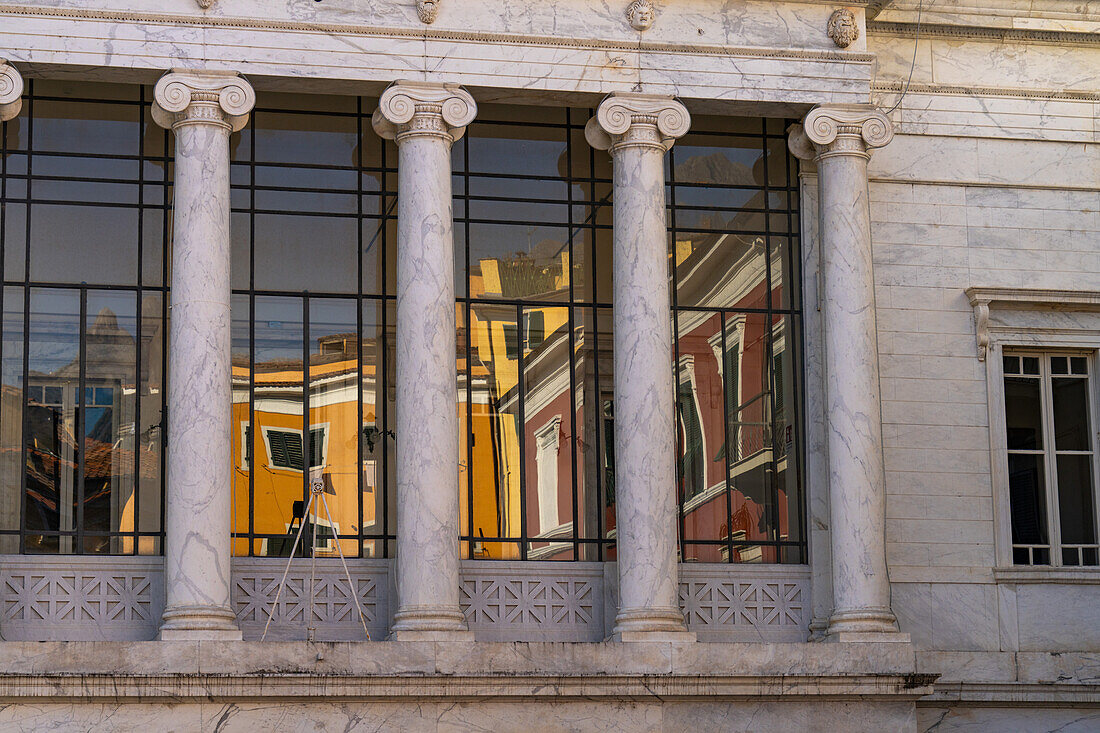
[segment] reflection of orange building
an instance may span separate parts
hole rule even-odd
[[[303,442],[303,375],[300,361],[274,361],[256,364],[254,379],[254,427],[249,420],[249,368],[247,362],[233,365],[234,400],[233,405],[234,533],[248,534],[249,480],[253,482],[252,512],[255,536],[253,554],[263,556],[288,556],[302,521],[307,522],[298,554],[308,556],[311,543],[319,557],[337,557],[334,535],[382,534],[375,526],[380,510],[377,504],[381,469],[379,455],[385,449],[376,426],[375,399],[376,370],[373,364],[363,366],[363,427],[359,427],[359,340],[351,334],[320,338],[309,363],[309,439]],[[324,482],[326,507],[319,501],[303,519],[310,479]],[[340,547],[346,556],[358,556],[357,539],[344,538]],[[248,555],[248,539],[239,537],[234,540],[234,554]],[[363,470],[363,495],[361,519],[357,471]],[[364,543],[363,556],[371,556],[379,551],[372,542]],[[360,469],[359,436],[363,436],[362,465]]]

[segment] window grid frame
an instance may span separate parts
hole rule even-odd
[[[26,147],[8,148],[9,120],[0,124],[0,286],[5,292],[17,289],[22,293],[22,347],[19,504],[18,529],[0,529],[0,536],[18,537],[19,555],[132,557],[142,555],[140,546],[143,539],[152,539],[155,550],[151,556],[163,556],[165,531],[166,445],[167,431],[162,419],[167,409],[167,336],[169,289],[170,220],[172,180],[169,172],[172,160],[169,129],[161,130],[163,155],[146,153],[146,134],[155,124],[147,114],[151,107],[147,85],[137,85],[137,99],[94,98],[81,96],[59,96],[35,92],[36,80],[30,77],[25,83],[22,113],[16,118],[27,125]],[[71,290],[79,299],[77,406],[75,421],[76,435],[82,435],[86,410],[78,406],[84,404],[84,389],[87,378],[87,300],[90,293],[113,292],[134,292],[135,352],[133,361],[137,390],[134,400],[135,447],[139,437],[135,427],[140,425],[142,364],[141,347],[144,294],[159,295],[163,338],[160,405],[162,417],[158,441],[160,512],[158,531],[143,530],[140,512],[141,493],[140,450],[134,450],[132,484],[134,507],[133,530],[93,531],[84,526],[85,450],[82,445],[78,452],[73,498],[76,503],[72,529],[29,530],[27,526],[27,463],[30,414],[28,405],[31,310],[31,294],[37,290]],[[126,209],[136,212],[136,270],[133,284],[93,283],[32,278],[32,212],[35,205]],[[103,153],[62,150],[35,150],[35,102],[47,102],[104,105],[121,109],[132,106],[136,112],[137,154]],[[135,161],[138,173],[131,177],[106,177],[75,175],[35,175],[33,162],[37,158]],[[76,198],[35,198],[34,182],[101,183],[136,186],[135,201],[98,201]],[[8,276],[7,220],[9,204],[24,207],[23,271],[18,279]],[[147,283],[144,269],[146,213],[154,210],[161,213],[161,260],[160,283]],[[73,543],[71,551],[27,553],[27,536],[70,538]],[[131,541],[131,551],[85,552],[84,541],[90,537],[117,538]],[[158,162],[164,166],[164,176],[159,180],[145,179],[146,162]],[[12,155],[25,157],[26,173],[12,173],[7,165]],[[23,196],[9,196],[9,180],[22,180],[26,184]],[[161,189],[161,203],[145,202],[146,187]],[[0,358],[3,350],[3,326],[0,318]]]
[[[1042,499],[1045,503],[1048,545],[1020,544],[1011,541],[1011,499],[1009,495],[1009,559],[1012,567],[1052,568],[1081,570],[1100,569],[1100,432],[1096,423],[1098,399],[1097,394],[1097,351],[1088,349],[1019,347],[1007,345],[997,357],[1001,367],[1001,394],[1000,409],[1004,415],[1008,405],[1003,395],[1005,380],[1010,377],[1019,377],[1037,380],[1040,386],[1040,415],[1043,437],[1041,449],[1012,449],[1007,447],[1007,415],[1005,425],[1004,455],[1039,455],[1043,460],[1044,491]],[[1064,545],[1061,540],[1060,488],[1058,481],[1057,459],[1058,455],[1084,455],[1090,458],[1092,500],[1093,510],[1093,532],[1097,539],[1096,543]],[[1089,430],[1090,451],[1059,451],[1056,446],[1053,400],[1053,380],[1059,376],[1083,376],[1087,379],[1086,390],[1088,398],[1085,407]],[[1049,359],[1057,356],[1086,358],[1086,373],[1082,375],[1052,375]],[[1038,375],[1025,375],[1022,369],[1016,374],[1006,374],[1003,364],[1006,357],[1036,357],[1040,366]],[[1075,564],[1064,564],[1063,555],[1065,549],[1076,549],[1079,562]],[[1098,556],[1097,564],[1084,564],[1084,550],[1092,549]],[[1035,550],[1047,550],[1050,563],[1035,563]],[[1019,549],[1027,551],[1029,563],[1015,562],[1015,551]]]

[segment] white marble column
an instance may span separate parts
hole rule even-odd
[[[15,118],[21,110],[21,97],[24,87],[23,79],[18,71],[5,60],[0,57],[0,122],[4,122]]]
[[[400,640],[449,640],[472,639],[459,604],[459,521],[457,385],[451,147],[476,115],[476,104],[470,95],[458,86],[399,81],[384,91],[373,117],[373,128],[384,138],[396,140],[398,147],[398,230],[396,362],[397,587],[399,603],[391,638]]]
[[[831,640],[902,639],[891,607],[885,548],[885,497],[877,339],[868,192],[867,166],[871,150],[888,144],[893,134],[888,118],[871,105],[832,105],[815,107],[805,118],[802,130],[794,130],[790,148],[800,157],[813,157],[818,166],[820,207],[819,226],[822,261],[822,323],[824,332],[825,424],[829,471],[833,606],[826,633]]]
[[[256,98],[248,82],[234,73],[172,71],[159,80],[154,91],[153,120],[175,133],[172,262],[168,359],[167,474],[165,563],[167,600],[160,633],[161,640],[242,638],[230,605],[231,409],[229,136],[243,127]]]
[[[687,133],[691,120],[686,109],[671,97],[618,93],[607,96],[585,128],[586,138],[593,147],[611,152],[614,170],[613,297],[617,560],[619,579],[619,606],[612,638],[620,640],[690,639],[678,601],[675,399],[672,366],[672,348],[664,158],[675,139]]]

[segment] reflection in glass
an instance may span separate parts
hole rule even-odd
[[[21,481],[24,462],[22,448],[23,407],[25,396],[23,381],[23,345],[24,331],[23,306],[24,288],[8,287],[3,289],[3,334],[0,369],[0,457],[0,530],[17,533],[20,527]],[[19,535],[0,534],[0,552],[10,554],[19,553]]]
[[[571,347],[569,308],[524,308],[522,317],[524,426],[527,535],[537,539],[528,546],[528,559],[573,559],[572,543],[545,541],[559,538],[572,539],[574,523],[573,466],[573,419],[571,401],[572,388],[570,351]]]
[[[78,291],[32,289],[30,297],[28,352],[28,371],[24,422],[26,487],[25,524],[27,531],[26,546],[27,552],[70,553],[74,550],[72,535],[59,536],[58,532],[73,532],[75,528],[79,476],[78,465],[81,442],[78,436],[79,387],[80,295]]]
[[[288,556],[302,521],[306,496],[306,477],[303,472],[307,448],[303,444],[303,299],[295,297],[257,296],[255,300],[253,398],[253,424],[250,429],[253,461],[253,526],[256,534],[264,536],[256,550],[257,554],[267,556]],[[316,450],[307,450],[312,465]]]
[[[119,539],[104,534],[119,530],[133,532],[136,506],[139,500],[135,493],[134,473],[135,469],[136,365],[136,299],[133,293],[91,291],[86,297],[84,382],[81,426],[83,450],[82,522],[84,533],[84,553],[118,552]],[[156,475],[152,468],[155,454],[139,455],[140,470]]]
[[[342,554],[355,556],[358,551],[356,537],[365,518],[359,519],[364,509],[359,490],[359,437],[361,433],[359,422],[359,355],[360,335],[358,328],[357,304],[354,300],[317,298],[309,301],[309,414],[311,445],[310,480],[323,482],[326,506],[315,504],[313,513],[318,532],[317,540],[313,545],[317,556],[337,557],[338,552],[333,539],[322,539],[322,532],[337,537],[349,535],[353,538],[340,540]]]
[[[471,399],[471,438],[474,458],[470,473],[473,537],[506,538],[522,537],[523,519],[519,431],[521,403],[519,392],[519,320],[516,308],[511,306],[474,305],[470,307],[470,337],[469,372]],[[479,541],[474,540],[472,551],[477,558]],[[504,549],[514,549],[513,545],[504,545]],[[516,559],[517,555],[499,559]]]

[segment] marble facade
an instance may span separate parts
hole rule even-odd
[[[15,0],[0,7],[0,120],[17,116],[25,77],[155,85],[154,119],[176,136],[165,557],[131,572],[157,576],[159,641],[105,641],[137,634],[27,642],[0,618],[0,722],[12,730],[162,727],[168,719],[181,730],[319,729],[500,730],[1094,730],[1100,723],[1100,574],[1093,568],[1013,567],[1007,492],[997,444],[1001,348],[1026,345],[1097,351],[1100,344],[1100,14],[1091,3],[878,0],[850,3],[688,0],[659,3],[337,0],[266,3],[250,0]],[[244,642],[230,592],[228,417],[208,405],[229,405],[229,141],[253,109],[255,90],[380,96],[373,129],[398,144],[397,432],[420,437],[397,446],[397,562],[372,576],[393,597],[373,621],[391,635],[382,643]],[[478,572],[458,553],[457,456],[451,149],[481,103],[592,107],[586,141],[614,164],[615,374],[616,450],[619,457],[618,563],[586,569],[599,619],[572,641],[552,641],[535,629],[492,640],[460,608],[460,587]],[[803,121],[789,131],[789,147],[801,160],[810,563],[777,583],[800,594],[797,639],[747,641],[697,632],[683,612],[685,589],[700,570],[677,562],[674,408],[666,268],[664,153],[690,129],[692,114],[782,116]]]

